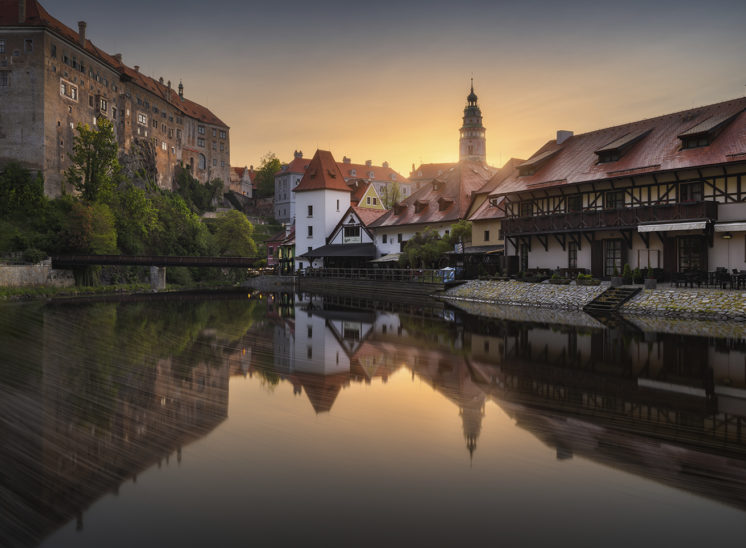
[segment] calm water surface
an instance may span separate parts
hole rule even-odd
[[[614,320],[604,324],[584,315],[531,311],[538,323],[516,321],[522,311],[487,309],[458,310],[439,303],[375,303],[338,297],[245,294],[150,298],[130,301],[0,305],[0,546],[531,546],[746,546],[746,327],[732,324]]]

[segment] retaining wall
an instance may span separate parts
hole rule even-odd
[[[34,265],[20,265],[0,266],[0,287],[7,287],[49,286],[58,287],[69,287],[74,286],[75,282],[72,271],[68,270],[64,270],[52,269],[51,262]]]

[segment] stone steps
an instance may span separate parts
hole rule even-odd
[[[623,304],[640,292],[640,288],[623,287],[611,287],[597,297],[583,308],[584,311],[591,313],[610,313],[619,310]]]

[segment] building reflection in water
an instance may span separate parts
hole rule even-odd
[[[378,303],[353,302],[355,310],[339,305],[339,299],[303,296],[293,303],[286,295],[284,316],[275,318],[275,368],[300,394],[302,388],[317,413],[330,411],[342,388],[353,382],[369,382],[377,376],[384,380],[403,364],[450,401],[461,417],[465,443],[471,459],[476,451],[487,401],[493,401],[522,427],[556,450],[558,460],[577,455],[746,509],[746,337],[725,339],[703,333],[697,337],[644,330],[620,318],[610,327],[590,319],[584,326],[527,323],[455,313],[445,308],[405,314],[376,311]]]
[[[658,323],[653,331],[643,322],[620,321],[609,327],[592,320],[579,326],[488,318],[453,310],[438,302],[391,302],[345,297],[276,294],[222,303],[99,304],[42,307],[38,314],[23,307],[1,311],[2,359],[0,363],[0,501],[4,510],[0,523],[0,545],[35,544],[71,519],[84,528],[84,512],[93,502],[151,467],[179,463],[182,447],[208,434],[227,418],[230,376],[259,376],[272,386],[289,382],[296,396],[309,399],[308,411],[327,416],[350,384],[384,383],[402,367],[443,396],[460,418],[466,459],[479,459],[479,441],[488,404],[495,404],[564,460],[579,456],[746,510],[746,334],[733,333],[726,339],[693,327],[698,336],[684,336]]]
[[[228,345],[219,331],[201,326],[201,321],[186,314],[169,323],[160,312],[150,318],[141,305],[52,306],[27,321],[19,317],[19,330],[13,333],[13,320],[7,310],[0,320],[0,335],[15,334],[4,338],[0,374],[0,438],[0,464],[2,515],[0,519],[0,546],[33,545],[72,518],[82,530],[86,508],[106,493],[117,494],[122,483],[137,480],[138,474],[154,465],[163,466],[181,463],[182,447],[208,434],[227,417],[229,376],[248,371],[250,356],[246,349]]]

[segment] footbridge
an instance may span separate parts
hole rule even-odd
[[[52,268],[59,269],[66,269],[86,266],[101,265],[146,266],[150,267],[151,287],[156,290],[165,289],[166,267],[171,266],[199,267],[240,268],[249,268],[257,265],[264,257],[214,257],[192,256],[140,256],[118,255],[61,255],[52,257]]]

